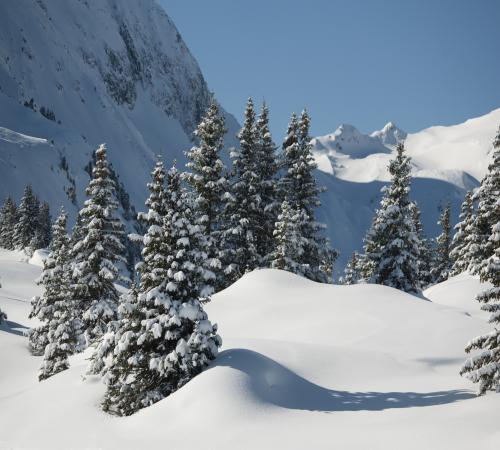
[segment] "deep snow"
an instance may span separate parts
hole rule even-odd
[[[282,271],[263,270],[250,273],[226,290],[216,295],[206,307],[211,320],[217,322],[224,341],[223,351],[211,367],[170,397],[128,418],[110,417],[97,407],[105,388],[96,377],[85,377],[88,353],[71,358],[71,369],[39,384],[35,377],[41,359],[30,355],[22,332],[28,325],[29,298],[40,290],[33,282],[40,272],[40,267],[23,262],[19,253],[0,251],[0,306],[9,316],[9,322],[0,329],[0,449],[166,448],[269,449],[339,448],[346,449],[497,449],[500,444],[500,431],[497,418],[500,396],[492,393],[480,398],[474,397],[474,385],[457,375],[464,358],[463,347],[470,338],[489,329],[484,319],[470,316],[476,292],[484,287],[464,274],[426,292],[436,303],[381,286],[366,285],[344,286],[320,285]],[[456,282],[460,283],[461,298],[455,303]]]

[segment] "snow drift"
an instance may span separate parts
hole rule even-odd
[[[447,282],[442,285],[440,297],[447,298],[448,306],[409,295],[383,286],[365,285],[343,286],[321,285],[285,272],[266,270],[252,272],[215,297],[206,307],[210,319],[218,323],[224,342],[223,352],[208,369],[170,397],[130,417],[119,418],[106,415],[98,408],[105,388],[98,378],[85,376],[89,353],[71,357],[71,368],[41,383],[35,381],[40,358],[30,356],[23,332],[30,324],[26,318],[29,310],[28,299],[39,290],[32,280],[39,274],[40,268],[18,261],[20,254],[0,250],[0,268],[3,286],[0,290],[0,307],[8,313],[9,321],[0,331],[0,422],[2,426],[0,448],[90,448],[117,449],[154,448],[167,445],[177,449],[202,447],[228,449],[280,448],[299,449],[306,448],[383,449],[388,448],[427,449],[496,449],[500,443],[497,416],[499,396],[494,394],[476,398],[471,384],[457,374],[464,359],[463,346],[472,337],[490,329],[484,320],[467,313],[462,303],[454,305],[453,289],[446,296]],[[476,291],[483,288],[474,279],[463,275],[462,291],[468,290],[471,306]]]

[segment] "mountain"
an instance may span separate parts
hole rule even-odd
[[[434,237],[440,233],[437,221],[444,206],[449,202],[452,208],[452,220],[456,222],[465,192],[478,186],[479,182],[486,172],[494,138],[500,124],[500,108],[485,115],[468,120],[464,123],[451,126],[437,126],[428,128],[416,133],[407,134],[390,121],[382,130],[365,135],[351,125],[341,125],[335,132],[312,139],[313,151],[318,166],[317,179],[326,189],[322,197],[322,206],[319,212],[320,219],[328,225],[327,231],[333,245],[341,250],[341,254],[337,266],[337,271],[342,270],[351,253],[362,248],[362,240],[370,224],[381,197],[380,189],[391,179],[387,167],[394,154],[396,143],[403,141],[412,162],[413,179],[411,197],[417,201],[421,209],[424,228],[429,237]]]
[[[382,129],[374,132],[369,135],[379,140],[384,146],[393,147],[399,143],[405,140],[407,136],[406,132],[398,128],[397,125],[392,122],[388,122]]]
[[[84,199],[83,190],[89,178],[85,168],[98,144],[107,142],[109,158],[132,203],[141,208],[146,195],[146,183],[157,154],[163,155],[166,165],[176,159],[181,167],[185,161],[184,152],[193,145],[192,132],[209,102],[210,92],[199,67],[170,18],[154,0],[49,0],[17,0],[13,2],[0,2],[0,178],[0,198],[12,193],[18,199],[26,182],[31,182],[37,194],[54,208],[63,203],[73,216]],[[238,123],[227,113],[228,145],[233,145]]]

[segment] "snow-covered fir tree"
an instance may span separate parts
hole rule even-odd
[[[443,211],[437,224],[441,226],[442,232],[436,239],[436,248],[435,257],[433,262],[433,266],[431,270],[431,277],[434,283],[439,283],[448,279],[449,278],[452,266],[452,261],[450,257],[451,243],[451,229],[450,218],[451,208],[449,204],[448,204]]]
[[[69,367],[68,356],[74,353],[77,345],[77,336],[80,326],[80,322],[77,316],[78,312],[75,301],[71,298],[70,291],[71,276],[70,271],[70,240],[66,230],[67,216],[62,208],[60,213],[53,226],[53,241],[50,248],[50,252],[44,263],[43,271],[40,282],[44,289],[42,296],[35,300],[36,316],[42,323],[41,327],[35,329],[34,333],[30,334],[30,341],[33,348],[45,344],[42,362],[39,373],[39,380],[45,379]],[[39,338],[40,342],[33,342],[34,337]]]
[[[158,258],[162,258],[160,250],[164,244],[163,221],[167,213],[167,195],[165,183],[166,173],[162,162],[158,160],[151,174],[151,182],[147,185],[150,193],[148,198],[145,203],[148,208],[148,212],[138,213],[138,219],[146,226],[146,233],[141,239],[143,247],[141,253],[142,261],[137,264],[136,268],[140,275],[141,285],[148,285],[154,281],[152,280],[164,275],[157,273],[157,268],[159,264]]]
[[[346,285],[350,285],[359,283],[362,279],[360,259],[360,255],[357,252],[353,252],[351,258],[345,267],[343,276],[340,279],[340,284]]]
[[[478,394],[484,394],[487,390],[494,389],[498,392],[500,391],[500,129],[494,141],[494,149],[492,161],[478,191],[475,196],[478,202],[476,219],[474,223],[476,236],[472,243],[478,246],[472,253],[475,259],[473,269],[474,273],[479,274],[481,282],[490,282],[493,286],[478,295],[477,300],[482,304],[481,309],[491,314],[489,320],[494,328],[490,333],[474,338],[466,347],[466,352],[479,351],[467,360],[461,370],[461,374],[466,376],[474,382],[478,383]],[[484,242],[477,240],[478,236],[483,235],[488,228],[492,231]]]
[[[473,198],[477,203],[477,209],[474,224],[470,238],[469,254],[471,262],[469,269],[473,274],[479,274],[488,258],[493,255],[493,245],[489,238],[492,232],[492,228],[495,223],[494,219],[497,206],[496,202],[500,194],[499,186],[500,170],[500,129],[493,143],[494,148],[491,162],[488,167],[488,170]]]
[[[32,299],[32,307],[29,317],[32,318],[36,317],[42,323],[29,331],[29,344],[31,352],[36,355],[43,355],[49,342],[49,334],[54,332],[58,326],[62,309],[62,303],[69,305],[74,309],[75,305],[70,303],[69,297],[69,238],[66,232],[66,227],[67,217],[63,209],[53,226],[54,236],[54,240],[50,248],[50,252],[43,262],[43,268],[42,273],[36,284],[43,286],[43,292],[41,296],[37,296]]]
[[[222,268],[222,253],[223,245],[222,241],[223,221],[223,214],[226,194],[229,188],[228,174],[224,163],[221,158],[221,154],[224,143],[224,137],[226,132],[224,119],[215,100],[214,98],[196,130],[195,134],[199,143],[186,153],[188,161],[186,165],[187,169],[183,176],[192,189],[194,198],[194,213],[199,218],[199,222],[204,228],[205,241],[207,257],[207,264],[214,273],[216,277],[214,281],[214,289],[218,290],[227,286]]]
[[[466,375],[469,379],[478,384],[478,394],[484,394],[487,390],[494,389],[500,393],[500,181],[497,171],[496,186],[496,199],[491,219],[495,223],[492,227],[492,233],[488,241],[492,254],[483,261],[480,266],[479,275],[482,282],[489,282],[494,286],[478,295],[477,299],[482,305],[481,310],[490,313],[489,323],[495,327],[490,333],[477,337],[468,343],[465,350],[469,353],[477,350],[478,352],[467,360],[461,370],[461,375]]]
[[[14,230],[17,223],[17,207],[15,203],[12,198],[8,196],[5,201],[3,206],[0,212],[0,247],[10,250],[14,250]]]
[[[151,255],[149,269],[156,276],[144,278],[142,271],[139,288],[133,288],[120,304],[120,320],[110,326],[97,349],[93,367],[93,372],[101,372],[107,388],[102,408],[111,413],[121,415],[129,415],[164,398],[181,387],[201,371],[208,362],[216,357],[221,341],[216,333],[217,327],[210,323],[199,299],[205,296],[206,278],[202,263],[207,255],[199,251],[202,227],[197,224],[190,205],[190,197],[182,187],[180,173],[174,168],[167,173],[167,211],[162,224],[163,240],[158,248],[156,237],[149,240],[149,232],[156,234],[157,229],[150,227],[144,238],[144,247],[153,246],[146,253]]]
[[[84,334],[86,345],[93,343],[106,331],[107,323],[115,318],[118,299],[118,293],[113,283],[120,278],[117,263],[126,262],[123,256],[124,248],[122,241],[124,234],[124,227],[120,220],[115,216],[117,205],[115,194],[115,182],[111,179],[106,154],[106,145],[102,145],[95,151],[96,161],[95,166],[92,171],[92,177],[86,190],[88,199],[79,213],[80,219],[79,233],[81,237],[73,246],[72,255],[74,261],[73,268],[72,297],[77,300],[81,311],[84,323]]]
[[[25,188],[17,212],[17,222],[14,228],[13,240],[15,248],[21,249],[28,248],[32,240],[39,229],[38,218],[39,220],[39,200],[35,195],[31,186],[28,184]]]
[[[420,209],[416,202],[411,202],[410,206],[416,235],[418,244],[418,270],[421,287],[424,288],[432,283],[432,277],[431,275],[433,256],[432,240],[426,237],[422,226]]]
[[[396,157],[389,163],[389,171],[391,175],[391,184],[383,189],[384,195],[365,239],[366,272],[369,276],[369,281],[393,287],[408,292],[417,293],[421,290],[419,268],[419,240],[415,228],[412,211],[412,207],[409,198],[411,175],[411,166],[410,159],[405,152],[404,146],[401,142],[397,147]]]
[[[256,122],[256,146],[257,150],[256,167],[256,172],[258,180],[260,200],[258,213],[259,217],[257,220],[260,226],[256,229],[257,235],[257,251],[261,259],[260,265],[264,267],[269,267],[275,243],[273,235],[280,208],[280,203],[278,195],[277,179],[278,171],[278,164],[276,152],[277,148],[272,138],[269,126],[269,109],[265,103],[262,106],[259,116]]]
[[[245,120],[242,128],[238,134],[240,144],[238,149],[233,149],[231,156],[233,164],[231,186],[230,191],[226,197],[225,211],[224,213],[225,227],[223,235],[224,241],[224,268],[229,284],[237,280],[245,273],[254,269],[260,265],[261,257],[258,252],[257,241],[261,225],[259,222],[261,206],[260,185],[260,180],[257,173],[257,159],[259,154],[257,148],[256,117],[252,99],[248,99],[245,111]]]
[[[321,189],[317,186],[313,171],[317,168],[312,153],[311,139],[309,135],[310,119],[307,112],[303,111],[299,120],[293,113],[287,131],[287,135],[284,141],[281,165],[283,173],[279,183],[279,191],[282,198],[286,198],[292,209],[300,213],[302,222],[299,226],[301,238],[304,239],[304,250],[299,261],[303,267],[308,267],[304,275],[308,278],[320,282],[330,282],[332,273],[324,273],[324,267],[331,267],[337,256],[336,251],[332,250],[328,241],[323,235],[324,226],[316,221],[315,216],[316,209],[320,204],[319,196]]]
[[[451,274],[456,275],[461,273],[467,271],[470,263],[469,249],[470,245],[470,236],[473,231],[475,216],[474,212],[473,197],[472,191],[468,191],[461,206],[461,211],[459,216],[460,220],[454,227],[455,233],[452,240],[450,255],[453,264]]]
[[[304,276],[307,269],[301,261],[304,250],[305,241],[301,235],[300,226],[303,220],[300,215],[305,213],[302,211],[298,211],[293,209],[288,201],[284,200],[281,205],[281,209],[275,227],[273,234],[275,240],[274,247],[272,254],[271,267],[282,270],[284,270]]]

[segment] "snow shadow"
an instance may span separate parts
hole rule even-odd
[[[15,335],[21,336],[25,336],[25,335],[29,328],[21,324],[12,321],[6,320],[0,325],[0,331],[4,331]]]
[[[417,392],[360,392],[340,391],[324,388],[301,377],[275,361],[259,353],[245,349],[231,349],[221,353],[212,366],[230,367],[247,375],[251,393],[260,401],[289,409],[327,412],[342,411],[379,411],[389,409],[433,406],[451,403],[476,397],[473,393],[463,390],[452,390],[421,393]]]

